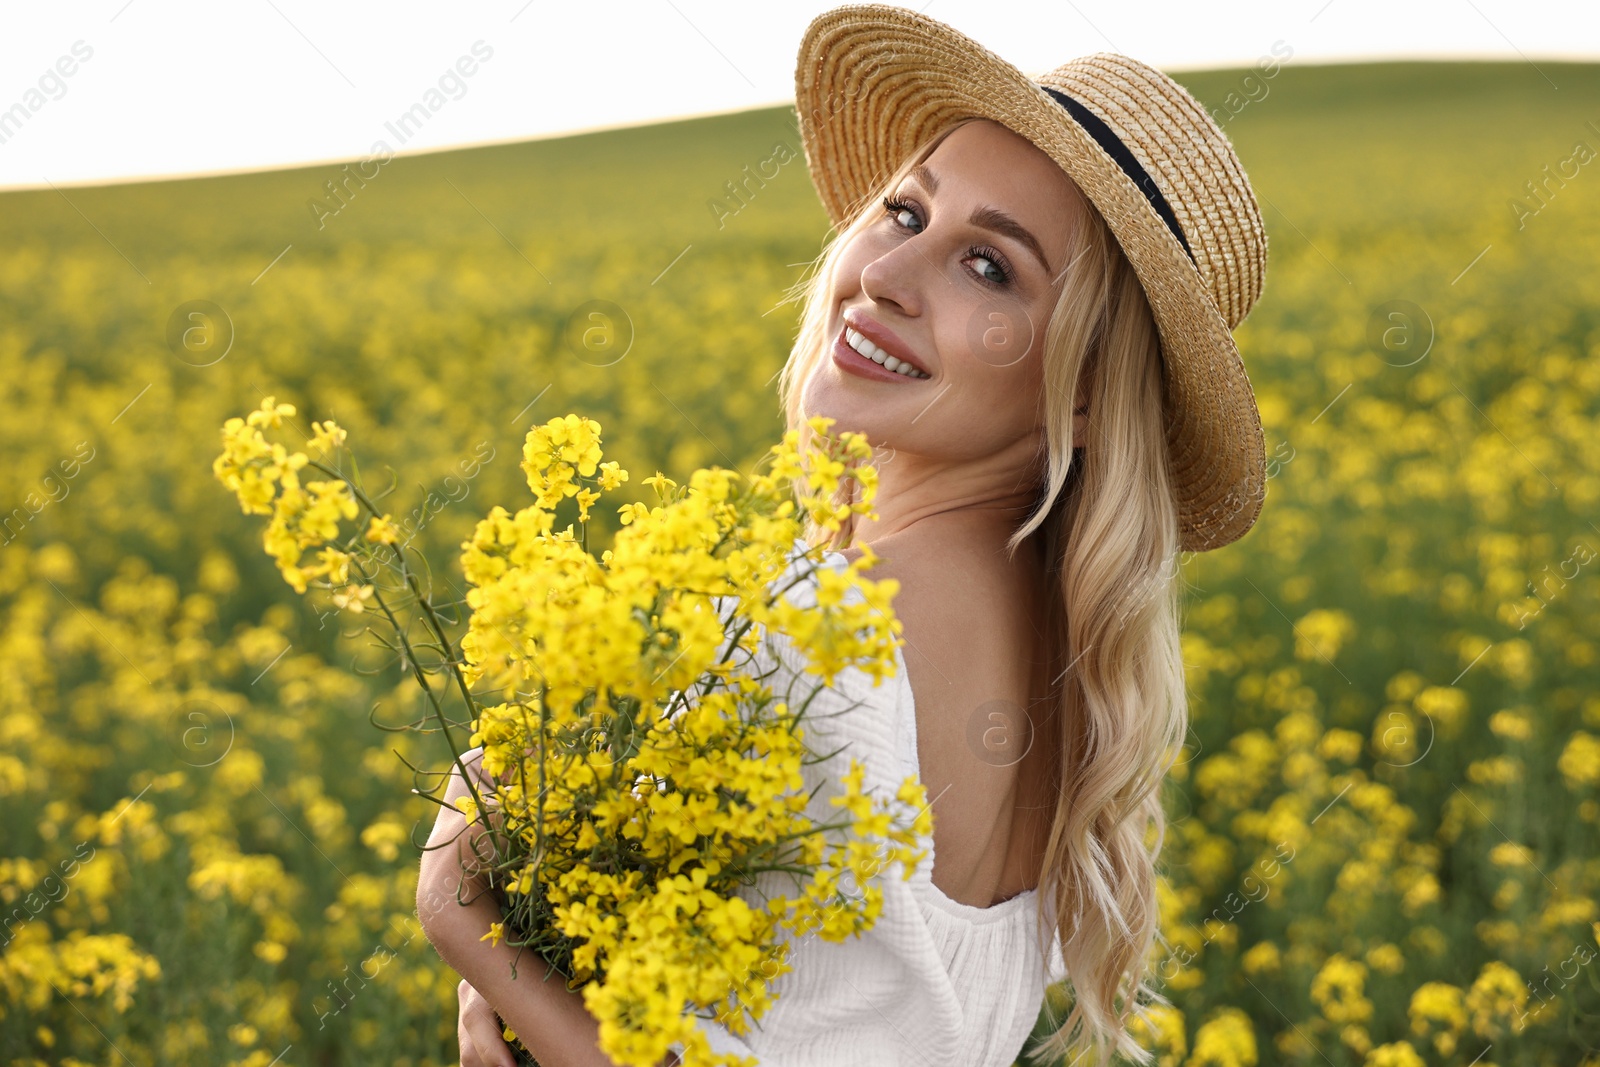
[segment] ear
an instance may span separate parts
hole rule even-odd
[[[1075,410],[1072,422],[1072,449],[1078,449],[1084,447],[1088,424],[1087,406],[1083,405]]]

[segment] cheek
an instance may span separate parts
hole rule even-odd
[[[961,328],[960,337],[951,339],[974,367],[991,372],[991,377],[1013,383],[1024,377],[1037,362],[1042,345],[1042,329],[1032,308],[1017,301],[993,298],[973,300],[957,314]]]
[[[979,310],[977,320],[951,343],[958,344],[957,358],[946,364],[959,367],[959,375],[952,376],[952,384],[962,391],[967,422],[978,421],[990,424],[1001,439],[1026,431],[1036,423],[1039,400],[1044,383],[1043,365],[1044,343],[1042,334],[1029,328],[1024,317],[998,313],[991,307],[987,312]]]
[[[943,364],[959,368],[974,390],[1008,399],[1019,393],[1034,393],[1042,382],[1043,332],[1035,323],[1029,310],[1014,303],[993,300],[975,302],[956,312],[942,333],[941,351],[950,355]]]

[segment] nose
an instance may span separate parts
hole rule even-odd
[[[925,288],[931,282],[935,268],[917,242],[917,236],[911,236],[894,244],[892,248],[868,262],[862,269],[860,280],[862,292],[876,303],[893,305],[908,317],[920,316]]]

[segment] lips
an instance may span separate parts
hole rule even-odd
[[[862,355],[849,345],[845,332],[841,328],[831,348],[831,360],[842,372],[861,378],[899,385],[909,385],[928,380],[889,370],[884,366]]]
[[[885,353],[931,377],[931,370],[914,354],[906,343],[887,327],[868,318],[863,315],[847,313],[844,317],[845,325],[863,335]]]

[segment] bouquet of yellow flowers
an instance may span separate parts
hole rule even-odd
[[[811,419],[812,443],[802,456],[793,430],[769,453],[771,472],[746,477],[720,468],[695,470],[685,487],[659,473],[648,480],[660,503],[620,505],[621,529],[597,559],[588,549],[588,510],[629,478],[616,462],[602,462],[599,424],[571,414],[528,431],[521,465],[535,502],[513,514],[496,505],[461,547],[470,619],[458,643],[447,630],[447,613],[426,596],[393,522],[362,488],[356,463],[338,464],[347,436],[334,422],[313,423],[307,454],[266,439],[295,409],[268,396],[259,410],[226,421],[214,472],[248,512],[270,515],[263,544],[294,589],[326,588],[342,610],[374,616],[395,631],[394,649],[425,692],[432,716],[471,792],[456,805],[489,845],[481,863],[504,916],[488,936],[531,949],[566,977],[598,1021],[601,1049],[619,1063],[650,1067],[681,1041],[686,1067],[734,1062],[711,1052],[693,1017],[703,1012],[741,1036],[773,1001],[768,982],[787,970],[785,930],[837,941],[871,928],[882,906],[873,878],[896,860],[909,880],[932,824],[923,786],[913,774],[888,798],[862,793],[863,769],[854,759],[830,802],[843,810],[837,821],[813,822],[801,774],[807,694],[777,693],[754,668],[764,634],[781,634],[825,687],[846,667],[858,666],[880,680],[894,669],[896,582],[861,577],[877,560],[869,549],[845,570],[820,569],[814,607],[799,607],[784,596],[794,548],[804,543],[797,505],[825,532],[870,506],[877,484],[868,443],[858,434],[827,435],[832,419]],[[798,892],[750,904],[738,891],[769,870],[793,874]],[[482,748],[483,782],[463,766],[452,726]],[[554,529],[556,506],[575,496],[579,528]],[[859,482],[859,502],[834,504],[844,478]],[[366,512],[366,529],[345,535],[340,524]],[[464,720],[447,709],[452,689],[466,709]],[[408,611],[428,636],[414,643]],[[300,484],[304,469],[323,476]]]

